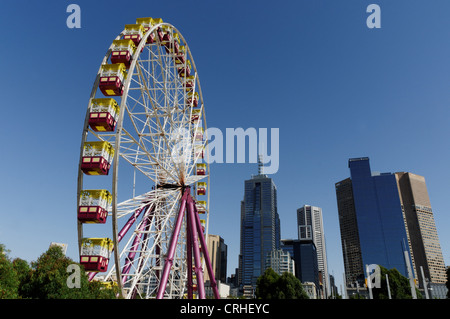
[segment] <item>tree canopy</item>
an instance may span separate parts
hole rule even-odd
[[[372,290],[374,299],[388,299],[389,297],[386,278],[386,274],[388,275],[389,285],[392,300],[393,299],[412,299],[410,284],[408,278],[404,277],[398,270],[394,268],[389,270],[382,266],[380,266],[381,274],[381,288],[373,288]],[[418,299],[422,299],[422,295],[418,289],[416,289],[416,294]]]
[[[257,280],[256,297],[260,299],[309,299],[308,295],[304,291],[302,286],[300,280],[290,273],[286,272],[279,276],[272,268],[268,268]]]
[[[8,256],[8,251],[6,251],[4,246],[0,244],[0,299],[14,299],[18,297],[19,280],[13,267],[13,265]]]
[[[104,288],[102,284],[98,282],[89,282],[87,275],[82,266],[64,255],[60,247],[56,246],[52,246],[35,261],[30,265],[24,260],[17,258],[11,261],[6,252],[3,245],[0,245],[0,299],[15,299],[19,298],[28,299],[100,299],[115,298],[117,292],[112,289]],[[76,286],[69,284],[71,274],[68,270],[70,265],[74,265],[80,271],[75,275],[79,276]]]

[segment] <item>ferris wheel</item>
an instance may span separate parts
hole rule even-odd
[[[197,70],[187,43],[181,34],[173,25],[154,18],[138,18],[135,24],[127,24],[108,49],[99,68],[88,103],[81,142],[77,192],[77,222],[80,262],[88,273],[90,280],[99,280],[107,285],[118,285],[120,298],[205,298],[204,271],[208,271],[215,298],[219,297],[206,243],[209,220],[209,168],[206,149],[207,145],[205,109]]]

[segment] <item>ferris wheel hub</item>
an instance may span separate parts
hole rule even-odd
[[[119,288],[120,296],[127,298],[153,298],[157,295],[166,298],[193,298],[193,287],[202,287],[203,262],[209,262],[206,246],[207,226],[209,215],[209,194],[205,181],[209,181],[209,164],[203,162],[206,144],[204,137],[206,126],[205,111],[197,72],[191,53],[183,36],[171,25],[159,19],[139,18],[135,24],[127,24],[124,29],[112,43],[99,69],[90,98],[83,131],[78,180],[77,225],[81,261],[86,265],[91,281],[98,272],[108,272],[102,280]],[[83,233],[86,224],[96,224],[85,228],[95,232],[111,223],[112,239],[94,236],[86,237]],[[204,299],[204,287],[199,296]],[[89,190],[84,188],[84,184],[89,184]],[[149,180],[152,190],[148,191]],[[165,266],[168,260],[172,266]]]

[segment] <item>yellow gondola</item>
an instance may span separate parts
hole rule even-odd
[[[101,189],[103,190],[83,190],[80,195],[79,201],[78,220],[84,223],[105,223],[108,213],[107,209],[112,200],[112,196],[108,190]]]
[[[99,141],[95,142],[84,142],[83,154],[82,158],[81,169],[85,174],[90,175],[108,175],[108,174],[114,154],[114,149],[110,143],[105,141]]]
[[[99,132],[114,131],[117,121],[119,113],[119,106],[116,101],[112,98],[100,98],[98,99],[92,99],[90,106],[90,111],[88,123],[92,130]]]

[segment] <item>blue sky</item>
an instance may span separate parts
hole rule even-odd
[[[322,207],[326,234],[329,272],[342,282],[343,265],[334,184],[350,175],[346,162],[352,157],[370,157],[372,171],[389,172],[408,171],[425,176],[446,265],[450,265],[450,244],[448,204],[450,185],[450,106],[450,25],[448,1],[343,1],[326,0],[308,1],[103,1],[4,1],[0,13],[0,25],[3,30],[0,58],[2,103],[0,174],[0,240],[13,256],[35,261],[52,241],[68,243],[68,256],[77,260],[76,205],[76,183],[82,128],[89,96],[96,73],[106,50],[125,24],[133,23],[137,17],[160,17],[176,26],[187,41],[197,66],[205,102],[208,127],[227,128],[280,128],[280,168],[272,177],[277,185],[282,238],[296,238],[296,209],[305,204]],[[229,248],[228,275],[237,267],[239,247],[239,214],[245,180],[258,172],[255,164],[215,164],[211,166],[211,204],[210,233],[222,235]],[[81,29],[68,29],[66,8],[73,2],[81,7]],[[368,29],[366,8],[373,2],[381,7],[381,29]]]

